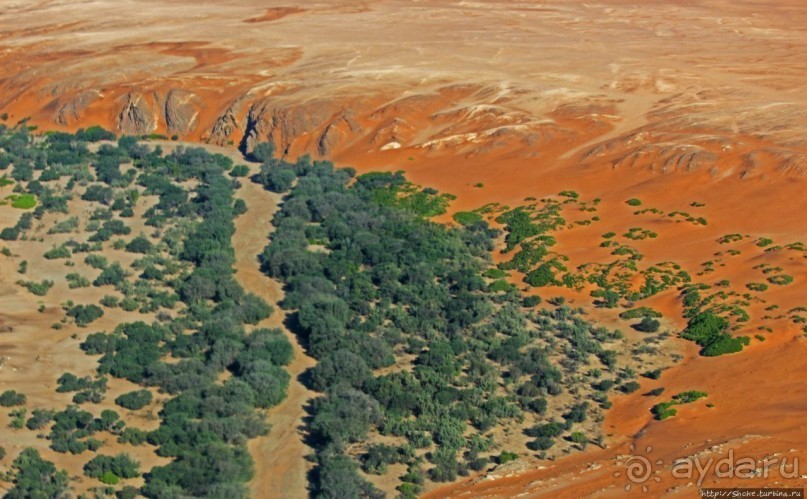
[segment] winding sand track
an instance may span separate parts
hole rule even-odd
[[[304,457],[313,451],[304,444],[302,430],[305,406],[316,394],[301,384],[298,378],[302,372],[315,365],[316,361],[305,354],[295,335],[284,327],[285,312],[276,304],[284,297],[280,283],[264,275],[260,270],[257,257],[268,242],[268,235],[273,229],[270,222],[282,199],[280,195],[264,190],[260,185],[244,180],[236,195],[247,203],[248,211],[236,219],[236,233],[233,239],[236,256],[236,278],[247,291],[261,296],[275,308],[275,312],[256,327],[282,328],[294,348],[294,360],[286,368],[292,377],[287,398],[278,406],[268,411],[267,421],[272,425],[269,435],[250,441],[248,447],[256,463],[256,475],[250,485],[252,496],[257,498],[290,497],[307,497],[307,475],[309,463]],[[251,174],[258,169],[253,166]]]
[[[236,232],[232,239],[235,252],[236,278],[246,291],[262,297],[275,308],[273,314],[254,327],[261,328],[279,328],[286,334],[294,349],[294,359],[285,368],[292,377],[287,396],[281,404],[267,412],[267,421],[271,426],[270,434],[249,441],[248,448],[255,461],[256,474],[250,485],[251,496],[257,498],[307,498],[307,474],[312,465],[304,457],[314,451],[303,443],[303,419],[306,415],[305,407],[317,394],[300,383],[299,375],[317,363],[314,359],[306,355],[294,334],[287,330],[284,324],[286,313],[276,304],[284,298],[281,283],[267,277],[261,272],[258,257],[268,243],[269,236],[274,229],[270,222],[282,202],[282,196],[266,190],[261,186],[250,181],[248,177],[241,179],[242,186],[235,193],[236,197],[245,200],[248,210],[235,220]],[[207,150],[227,156],[237,164],[245,163],[241,154],[233,148],[206,145]],[[177,147],[178,143],[167,141],[156,141],[164,150],[169,151]],[[258,165],[249,164],[251,176],[259,170]]]

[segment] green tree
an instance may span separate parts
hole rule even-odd
[[[53,463],[42,459],[38,451],[29,448],[22,451],[12,464],[13,486],[4,497],[10,499],[53,498],[58,499],[67,497],[68,487],[68,476],[66,471],[57,469]]]
[[[147,390],[137,390],[120,395],[115,399],[115,403],[120,406],[130,410],[139,410],[151,403],[153,397],[151,392]]]
[[[269,142],[261,142],[255,146],[249,156],[251,160],[262,163],[266,163],[270,161],[273,157],[275,151],[275,147],[273,143]]]

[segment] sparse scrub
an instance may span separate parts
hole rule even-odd
[[[91,283],[89,279],[77,273],[70,273],[66,275],[66,279],[68,282],[68,286],[70,289],[90,287]]]
[[[44,257],[47,259],[61,259],[70,258],[72,254],[68,247],[65,245],[53,246],[50,250],[49,250],[44,253]]]
[[[619,317],[626,320],[634,319],[639,318],[651,318],[655,319],[663,317],[661,313],[656,311],[651,308],[644,306],[635,308],[620,313]]]
[[[38,282],[32,281],[17,281],[17,285],[18,284],[26,288],[28,291],[37,296],[45,296],[54,285],[54,282],[46,279]]]
[[[771,276],[767,278],[767,281],[772,284],[782,286],[791,284],[794,282],[794,278],[789,275],[782,274],[782,275]]]
[[[478,213],[474,212],[458,212],[453,215],[454,222],[455,221],[461,225],[468,225],[472,224],[477,223],[483,220],[482,216]]]

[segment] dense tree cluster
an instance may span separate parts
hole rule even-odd
[[[54,464],[43,459],[38,451],[29,448],[22,451],[12,464],[13,486],[4,497],[9,499],[50,498],[56,498],[67,497],[68,487],[68,476],[66,471],[57,469]]]
[[[550,360],[554,346],[568,345],[567,368],[587,364],[591,355],[614,361],[600,345],[610,334],[592,327],[566,307],[532,316],[522,306],[521,296],[511,286],[492,291],[482,275],[490,267],[489,256],[495,232],[479,219],[455,230],[426,220],[443,208],[446,198],[433,190],[413,188],[400,174],[378,173],[355,177],[353,171],[303,157],[294,163],[267,158],[255,179],[271,191],[288,193],[274,220],[275,232],[261,256],[262,270],[285,283],[286,294],[282,306],[288,310],[307,349],[319,361],[308,376],[312,387],[324,395],[313,402],[310,429],[318,450],[314,486],[317,497],[375,497],[381,494],[358,474],[360,466],[372,473],[383,473],[391,463],[406,463],[409,469],[399,489],[405,497],[417,494],[425,477],[444,482],[485,466],[491,441],[484,435],[495,426],[522,421],[525,413],[544,414],[548,398],[563,392],[564,372]],[[574,408],[563,431],[584,420],[588,404]],[[394,437],[402,444],[382,447],[372,443],[374,433]],[[357,447],[366,449],[361,465],[346,452]],[[529,306],[537,305],[540,299],[529,299]],[[383,368],[387,374],[373,374]]]

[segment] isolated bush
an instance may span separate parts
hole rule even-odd
[[[539,305],[542,301],[541,297],[537,295],[531,295],[523,298],[522,302],[522,306],[527,308],[531,308]]]
[[[233,206],[233,213],[235,216],[239,216],[247,212],[248,208],[246,202],[242,199],[235,199]]]
[[[22,286],[26,288],[28,291],[37,296],[45,296],[54,285],[54,282],[48,279],[39,282],[29,281],[18,281],[17,283]]]
[[[27,400],[26,396],[13,390],[8,390],[0,394],[0,406],[5,407],[21,406],[25,404]]]
[[[632,393],[638,390],[641,386],[638,382],[634,381],[629,381],[620,386],[618,389],[624,393]]]
[[[759,283],[754,282],[750,283],[747,283],[746,286],[749,290],[759,292],[763,292],[767,290],[768,286],[763,283]]]
[[[768,282],[775,285],[788,285],[794,282],[794,278],[789,275],[777,275],[775,276],[771,276],[767,278]]]
[[[633,326],[637,331],[649,333],[654,333],[658,331],[660,327],[660,323],[658,320],[648,317],[644,317],[641,321]]]
[[[64,245],[62,245],[53,247],[49,250],[44,253],[44,257],[47,259],[57,259],[70,258],[71,254],[70,250]]]

